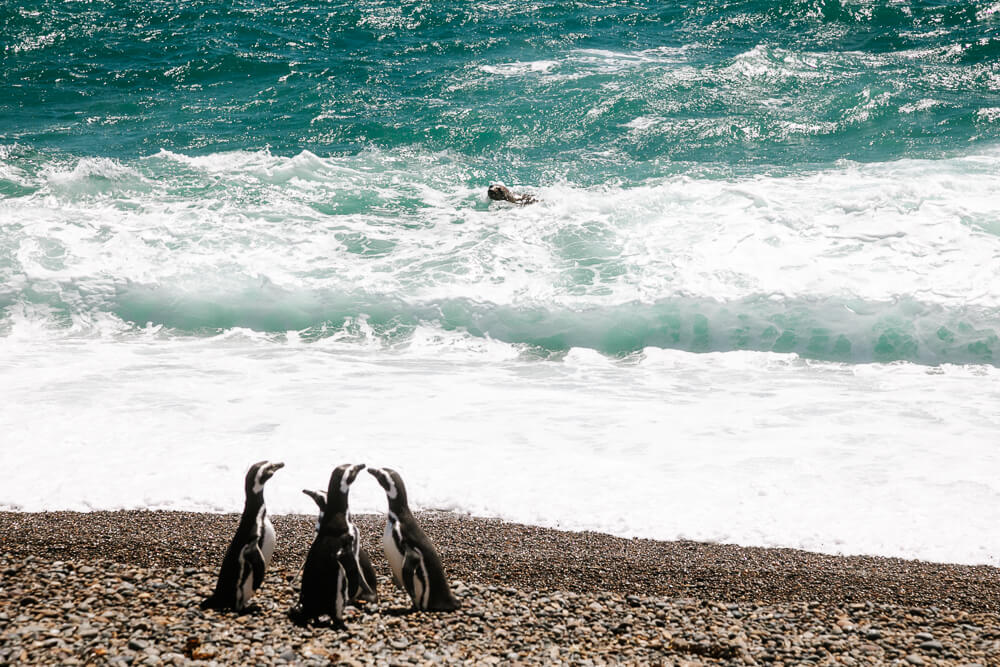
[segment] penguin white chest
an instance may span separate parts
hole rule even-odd
[[[276,537],[274,528],[269,518],[265,516],[262,521],[261,550],[265,566],[269,566],[274,550],[276,542]]]
[[[399,586],[403,588],[403,580],[402,571],[404,559],[404,555],[397,546],[394,534],[396,527],[396,522],[391,519],[387,522],[383,538],[383,546],[385,554],[394,575],[394,579]]]

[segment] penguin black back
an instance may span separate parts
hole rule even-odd
[[[327,613],[336,625],[342,624],[344,606],[364,592],[373,593],[363,576],[360,562],[360,543],[357,529],[350,520],[347,497],[350,486],[364,466],[344,464],[335,468],[331,476],[322,515],[318,523],[316,535],[308,553],[303,569],[299,603],[288,613],[294,622],[305,624]]]
[[[365,549],[359,545],[358,558],[361,575],[368,587],[361,586],[351,601],[361,600],[374,603],[378,601],[377,590],[377,581],[376,574],[369,555]],[[315,528],[317,535],[320,529],[327,506],[327,492],[303,489],[303,493],[313,499],[319,510]]]
[[[461,606],[450,589],[441,559],[432,543],[422,530],[409,508],[405,486],[399,474],[394,470],[387,468],[369,468],[368,472],[373,475],[386,492],[389,508],[386,527],[383,537],[383,546],[397,585],[407,591],[417,609],[431,611],[452,611]]]
[[[264,485],[283,464],[264,460],[252,465],[245,476],[245,504],[237,531],[224,556],[214,592],[200,604],[203,609],[229,609],[241,611],[246,609],[252,596],[260,587],[275,546],[276,536],[267,513],[263,495]]]

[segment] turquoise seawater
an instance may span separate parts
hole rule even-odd
[[[0,12],[4,58],[0,126],[5,142],[20,142],[48,160],[54,153],[129,159],[165,150],[198,154],[269,147],[276,154],[350,155],[371,147],[456,151],[475,165],[465,182],[478,186],[493,177],[534,184],[568,179],[577,184],[632,183],[663,173],[734,173],[816,168],[843,159],[871,161],[944,156],[999,137],[997,119],[982,109],[999,105],[997,81],[1000,52],[1000,13],[992,2],[895,2],[826,0],[765,2],[350,2],[8,2]],[[657,119],[637,133],[628,124],[637,118]]]
[[[992,195],[1000,168],[1000,8],[991,0],[946,2],[808,0],[707,2],[360,2],[56,1],[5,4],[0,10],[0,301],[7,333],[19,317],[42,318],[67,331],[90,330],[106,315],[136,330],[152,325],[180,335],[211,335],[236,327],[314,337],[357,334],[359,321],[383,344],[405,344],[417,327],[432,326],[513,344],[542,357],[580,346],[620,357],[653,346],[699,352],[741,350],[788,352],[829,361],[995,362],[1000,359],[998,292],[1000,205]],[[519,210],[488,203],[483,194],[492,181],[535,192],[542,203]]]

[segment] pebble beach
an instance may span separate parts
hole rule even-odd
[[[0,664],[187,665],[260,664],[542,664],[993,665],[1000,664],[1000,569],[872,557],[829,556],[794,550],[615,538],[604,534],[567,532],[437,512],[423,512],[417,516],[441,553],[462,609],[448,614],[410,612],[407,596],[392,585],[379,544],[383,517],[355,517],[379,575],[379,604],[348,610],[345,629],[294,626],[285,616],[298,594],[298,573],[313,535],[313,516],[274,516],[279,543],[253,613],[240,616],[199,609],[198,604],[212,589],[218,564],[238,521],[237,515],[122,511],[85,513],[0,513]]]

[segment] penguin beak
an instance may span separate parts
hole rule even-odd
[[[267,466],[265,470],[265,478],[268,479],[278,470],[286,465],[282,462],[274,463]]]
[[[368,468],[367,472],[373,476],[383,488],[383,489],[387,489],[387,486],[384,480],[384,475],[381,469],[377,468]]]
[[[325,493],[312,490],[304,489],[303,488],[302,492],[314,500],[314,501],[320,509],[321,511],[325,511],[326,499]]]
[[[365,468],[365,464],[358,464],[350,468],[346,476],[346,484],[350,485],[354,482],[361,470]]]

